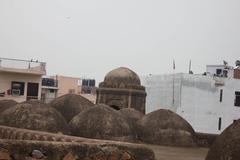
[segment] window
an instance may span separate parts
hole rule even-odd
[[[24,95],[24,93],[25,83],[23,82],[17,82],[13,81],[12,83],[11,92],[12,90],[12,95],[17,96]]]
[[[223,70],[223,77],[228,77],[228,71],[227,70]]]
[[[222,102],[223,93],[223,89],[220,89],[220,102]]]
[[[235,104],[234,105],[238,107],[240,107],[240,91],[236,91],[235,94]]]
[[[93,79],[83,79],[82,82],[82,86],[86,86],[95,87],[95,80]]]
[[[219,75],[222,73],[222,69],[216,69],[216,74]]]
[[[219,132],[221,129],[221,125],[222,119],[223,118],[219,117],[218,128]]]
[[[0,97],[4,97],[5,96],[5,92],[0,92]]]

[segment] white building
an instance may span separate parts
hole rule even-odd
[[[147,108],[146,109],[147,113],[162,108],[169,109],[175,112],[187,120],[192,125],[196,132],[219,134],[235,120],[240,119],[240,82],[239,75],[240,71],[239,67],[234,69],[225,65],[211,65],[207,66],[207,72],[203,75],[197,75],[180,73],[172,75],[151,75],[142,77],[142,82],[146,89],[147,95],[146,104]]]
[[[11,99],[16,101],[19,102],[25,101],[31,99],[36,99],[40,100],[41,96],[41,77],[46,73],[46,69],[45,68],[46,64],[43,62],[22,60],[16,59],[0,58],[0,100],[5,99]]]

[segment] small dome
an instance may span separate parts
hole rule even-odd
[[[140,79],[137,74],[133,71],[129,69],[124,67],[120,67],[120,68],[115,69],[111,71],[105,76],[104,81],[102,85],[113,88],[129,88],[134,87],[141,86]],[[101,83],[100,86],[101,88]]]
[[[69,125],[73,135],[76,136],[84,137],[88,138],[105,139],[111,140],[128,141],[133,141],[134,137],[131,129],[124,117],[119,113],[113,109],[106,105],[100,104],[85,110],[73,118]]]
[[[193,129],[189,123],[181,117],[170,110],[161,109],[150,113],[146,115],[140,120],[136,123],[138,123],[138,134],[141,140],[147,143],[164,145],[179,146],[194,146],[196,145],[195,140],[195,133]]]
[[[67,121],[67,122],[71,121],[72,118],[79,113],[85,109],[86,109],[94,105],[92,102],[80,95],[74,94],[67,94],[57,98],[50,103],[50,105],[60,112],[64,117]]]
[[[67,124],[65,120],[60,113],[53,108],[45,104],[37,102],[38,101],[29,101],[31,102],[26,102],[20,103],[6,110],[1,114],[0,119],[0,124],[3,125],[19,128],[23,128],[28,129],[43,131],[57,133],[59,132],[67,134],[69,133],[68,130]]]
[[[239,160],[240,156],[240,119],[236,121],[223,131],[217,138],[211,147],[206,158],[206,160],[228,160]]]
[[[0,114],[5,110],[11,107],[12,107],[17,104],[17,102],[13,100],[0,100]]]

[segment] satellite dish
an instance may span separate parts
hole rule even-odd
[[[224,60],[223,61],[224,65],[227,66],[228,64],[228,62]]]

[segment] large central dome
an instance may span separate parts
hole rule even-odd
[[[107,74],[104,79],[103,85],[108,87],[117,88],[133,88],[141,85],[140,80],[140,79],[137,74],[133,71],[127,68],[123,67],[119,67],[119,68],[113,70],[108,73]]]

